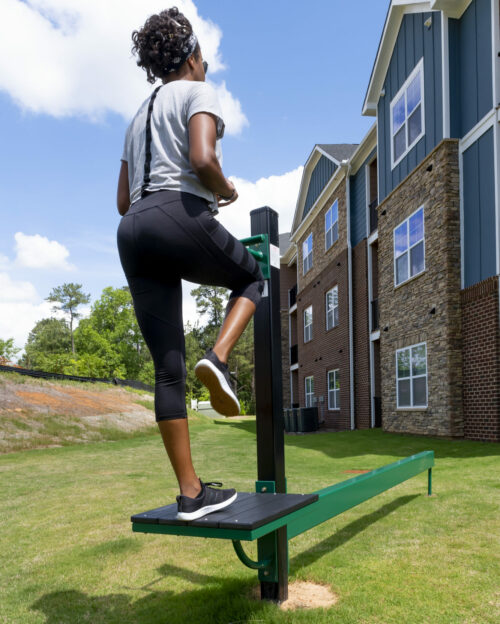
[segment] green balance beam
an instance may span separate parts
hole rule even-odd
[[[190,523],[176,524],[164,524],[158,523],[138,522],[133,521],[132,528],[135,532],[166,534],[236,540],[237,541],[253,541],[282,527],[287,526],[288,540],[390,488],[426,470],[429,470],[429,495],[431,469],[434,464],[434,451],[425,451],[320,490],[309,495],[284,494],[274,495],[270,493],[254,495],[261,497],[285,497],[285,506],[293,497],[304,496],[303,504],[294,497],[295,506],[301,503],[301,507],[253,529],[245,529],[237,527],[241,520],[236,520],[232,526],[227,523],[225,527],[194,526]],[[223,510],[206,516],[207,521],[213,521]],[[274,499],[269,498],[270,505]]]

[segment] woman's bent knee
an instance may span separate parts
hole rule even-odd
[[[254,303],[256,308],[261,299],[264,287],[264,280],[257,280],[245,285],[232,291],[230,295],[230,299],[237,297],[244,297],[250,299]]]

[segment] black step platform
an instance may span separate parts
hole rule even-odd
[[[132,516],[131,520],[136,526],[135,530],[147,532],[156,532],[175,533],[168,527],[180,529],[175,534],[187,534],[182,528],[191,529],[216,529],[248,532],[268,524],[318,500],[318,494],[251,493],[240,492],[235,502],[225,509],[208,514],[198,519],[190,521],[176,520],[177,504],[172,504]],[[149,531],[144,527],[136,525],[157,525],[157,530]],[[189,531],[190,534],[203,534]],[[161,530],[162,526],[165,530]]]

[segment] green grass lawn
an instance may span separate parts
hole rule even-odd
[[[352,476],[344,470],[372,469],[423,450],[434,449],[433,496],[427,497],[425,472],[290,541],[290,581],[300,579],[328,585],[340,600],[330,609],[282,611],[275,605],[251,599],[252,590],[257,584],[257,573],[240,564],[229,541],[131,533],[130,515],[175,501],[174,477],[158,435],[0,455],[0,514],[1,520],[0,623],[232,624],[269,622],[332,623],[491,623],[500,621],[499,562],[499,445],[403,436],[372,430],[329,434],[286,436],[287,479],[289,492],[309,492]],[[219,480],[242,491],[254,491],[256,474],[255,421],[199,420],[190,425],[195,467],[203,480]],[[256,559],[256,544],[244,544],[249,555]]]

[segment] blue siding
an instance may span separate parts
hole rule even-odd
[[[351,246],[354,247],[367,236],[367,232],[366,213],[367,209],[366,192],[366,183],[365,166],[376,154],[376,147],[365,160],[354,176],[350,176],[350,204]]]
[[[464,248],[464,288],[474,284],[496,274],[495,221],[494,170],[493,128],[490,128],[473,144],[463,154],[463,210]]]
[[[441,47],[441,13],[438,11],[404,14],[384,83],[385,95],[379,99],[377,114],[379,153],[378,173],[379,203],[407,176],[440,141],[443,137],[442,118],[442,70]],[[424,88],[425,134],[392,171],[391,166],[390,103],[422,56],[424,57]],[[424,26],[425,20],[432,15],[432,25],[430,29]]]
[[[306,197],[302,218],[303,220],[319,196],[337,167],[330,159],[323,155],[322,155],[312,172]]]
[[[460,19],[449,19],[450,91],[450,136],[456,138],[463,137],[493,106],[491,31],[491,0],[473,0]]]

